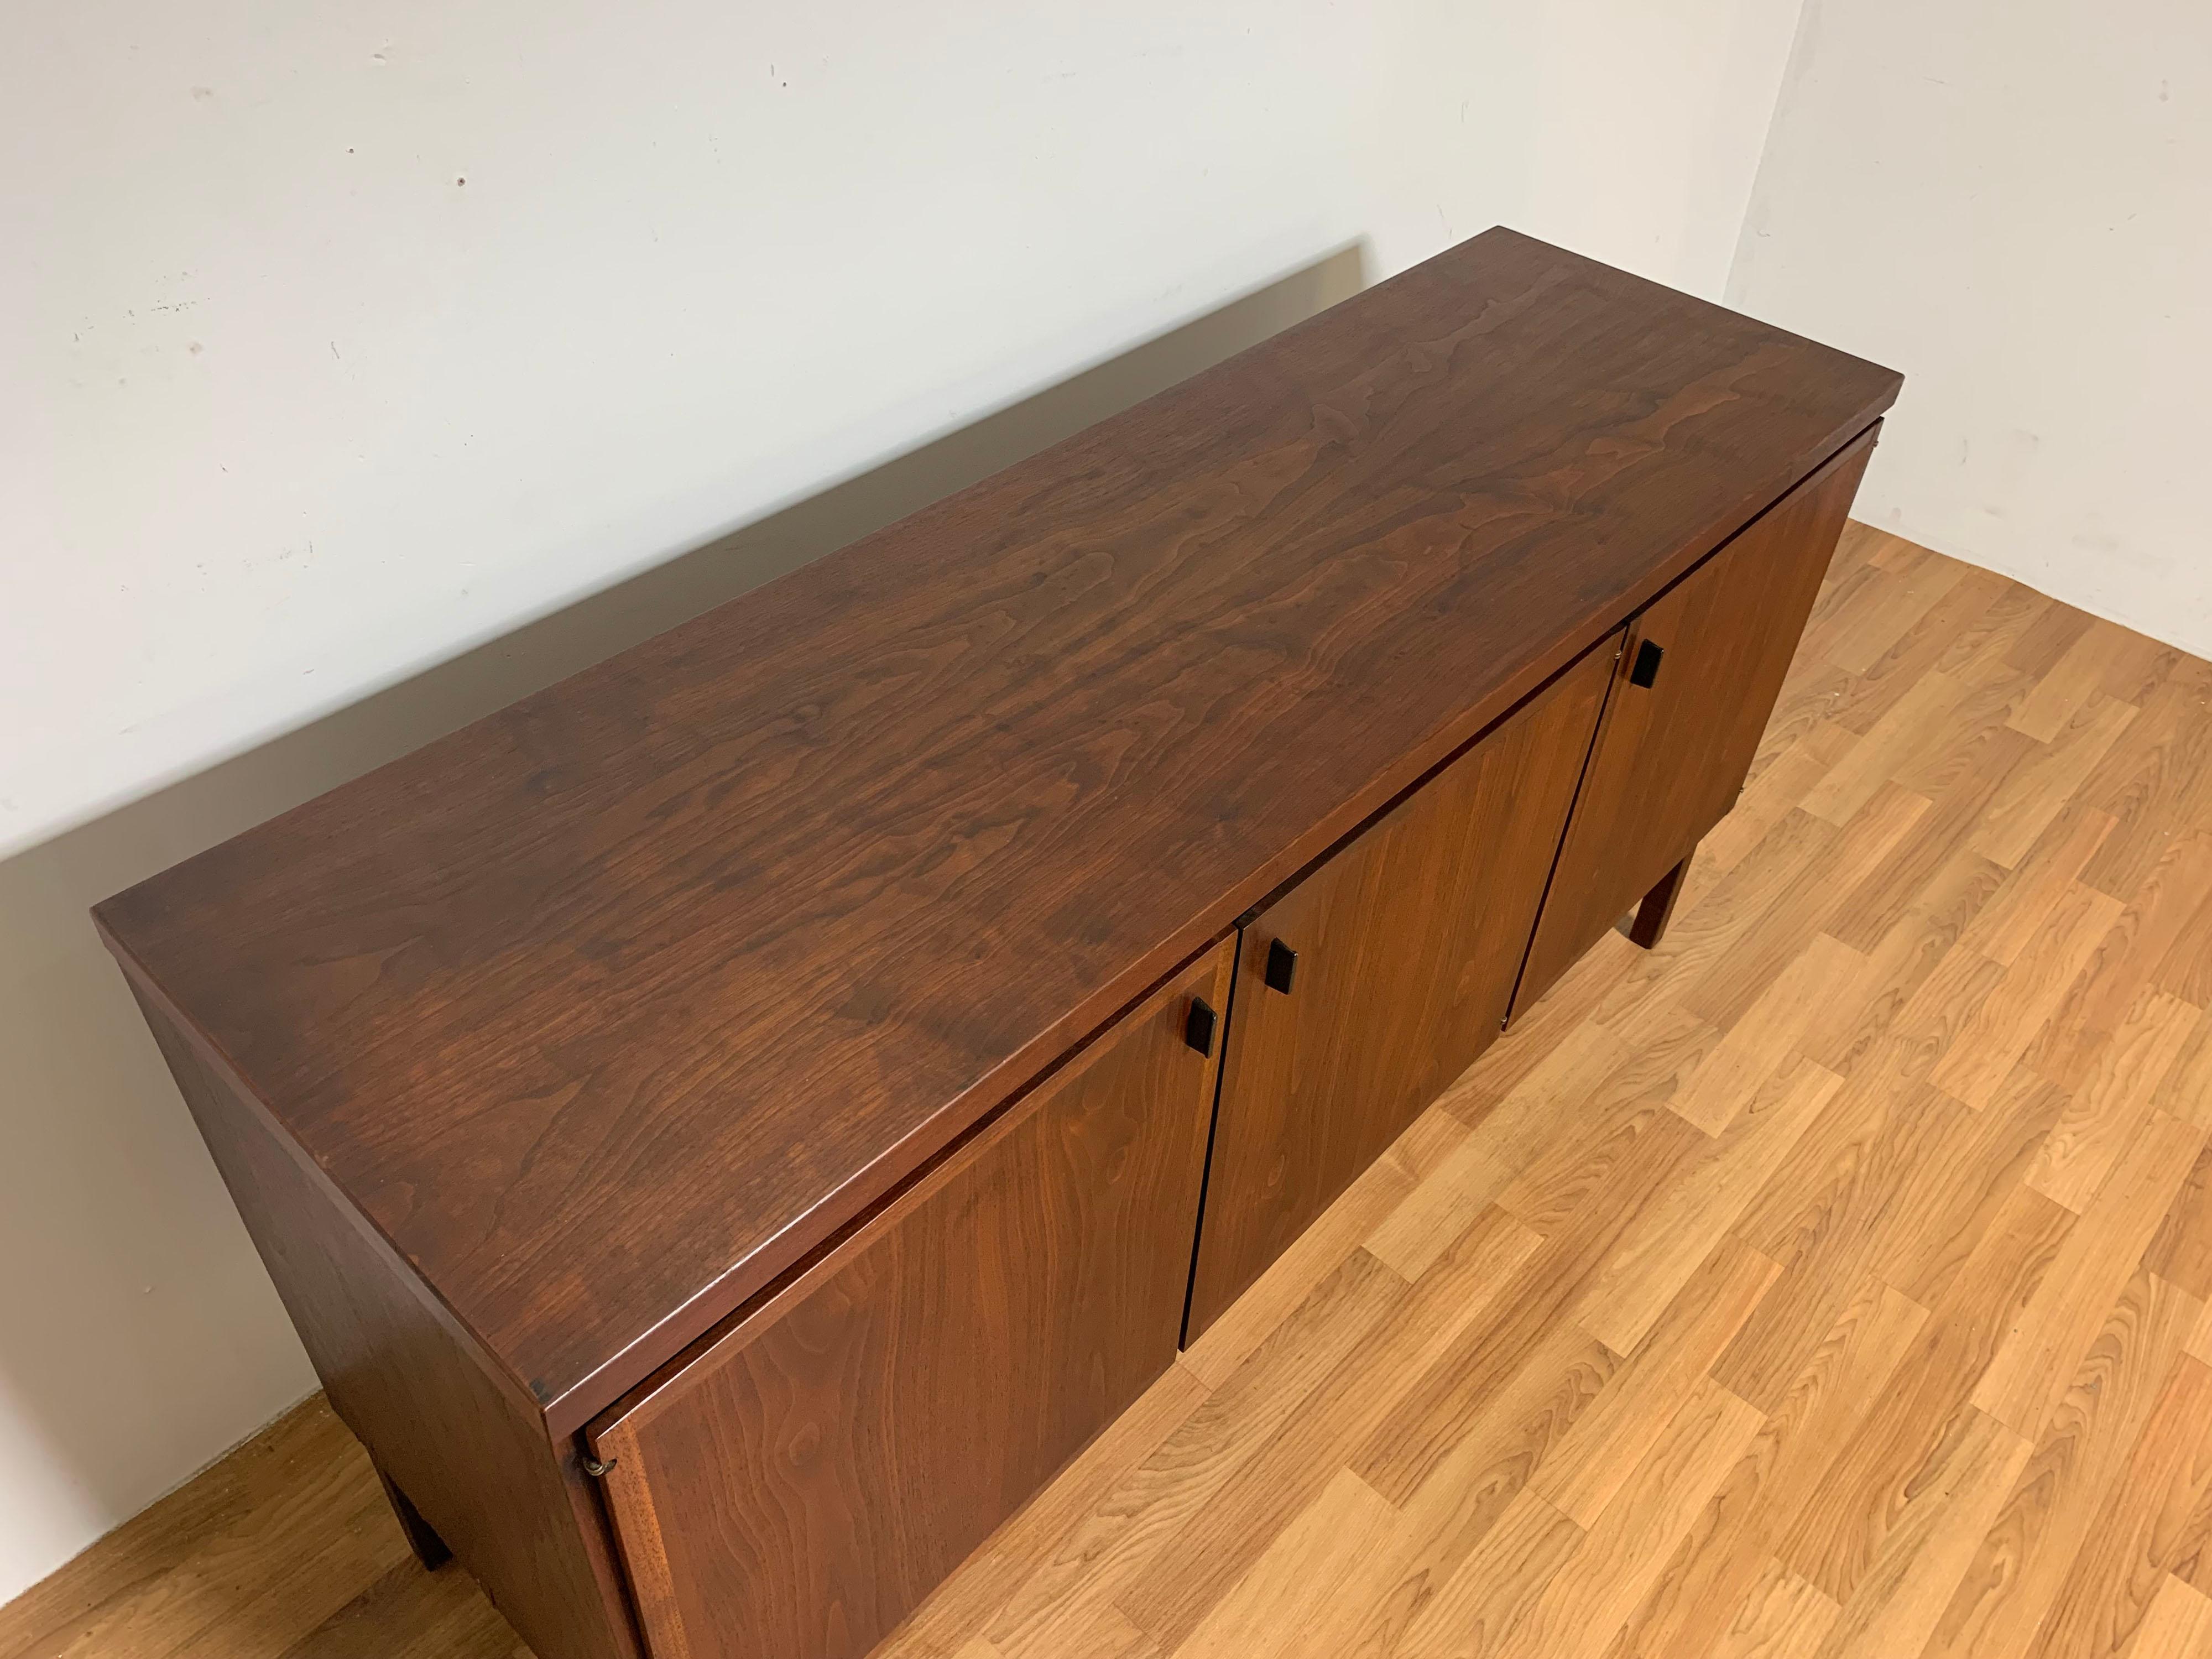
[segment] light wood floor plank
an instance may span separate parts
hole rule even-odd
[[[1524,1489],[1390,1651],[1395,1659],[1494,1659],[1538,1606],[1546,1590],[1584,1541],[1583,1531],[1535,1494]]]
[[[1890,574],[1876,584],[1876,589],[1844,613],[1844,623],[1821,644],[1826,661],[1863,678],[1888,658],[1899,641],[1915,628],[1927,623],[1954,590],[1979,574],[1951,560],[1921,560],[1908,574]],[[1993,591],[1982,599],[1983,609],[1994,601]],[[1978,592],[1984,584],[1975,582]]]
[[[1790,915],[1798,908],[1800,896],[1818,896],[1821,888],[1816,872],[1840,840],[1842,832],[1794,806],[1743,859],[1708,882],[1706,860],[1693,857],[1690,876],[1695,890],[1686,894],[1662,943],[1646,953],[1611,936],[1596,948],[1622,962],[1622,968],[1591,1013],[1595,1023],[1609,1027],[1656,996],[1674,1000],[1771,915]],[[1540,1015],[1553,997],[1547,995],[1530,1018]]]
[[[2043,830],[2026,855],[1966,930],[1963,942],[1991,961],[2009,965],[2044,929],[2050,915],[2117,824],[2111,815],[2084,805],[2077,799],[2069,803]]]
[[[2034,750],[2031,741],[2002,726],[1989,725],[1975,737],[1960,738],[1965,746],[1955,753],[1956,776],[1929,778],[1924,792],[1931,804],[1890,854],[1867,871],[1844,896],[1825,927],[1841,941],[1866,952],[1918,902],[1936,873],[1960,852],[1972,852],[1975,830],[1987,820],[1992,800]]]
[[[1725,1630],[1707,1651],[1708,1659],[1812,1659],[1842,1611],[1814,1587],[1790,1574],[1771,1557]]]
[[[2010,641],[2002,653],[2002,663],[2038,679],[2050,673],[2080,639],[2092,629],[2095,619],[2070,607],[2053,602],[2046,605],[2037,617]]]
[[[1866,1274],[1875,1274],[1927,1305],[1940,1301],[2019,1187],[2022,1169],[2036,1154],[2064,1101],[2039,1079],[1978,1115],[1932,1089],[1882,1085],[1880,1074],[1853,1090],[1814,1129],[1739,1231],[1785,1264],[1784,1276],[1715,1368],[1717,1376],[1755,1403],[1771,1409]]]
[[[1797,1048],[1825,1000],[1839,986],[1856,987],[1866,969],[1867,959],[1826,934],[1814,934],[1802,952],[1766,987],[1704,1064],[1674,1097],[1674,1110],[1711,1136],[1721,1133]]]
[[[2200,1021],[2166,1075],[2154,1089],[2151,1103],[2154,1109],[2212,1131],[2212,1018]]]
[[[1536,1257],[1544,1241],[1516,1219],[1495,1208],[1486,1211],[1330,1372],[1301,1406],[1198,1507],[1152,1560],[1150,1570],[1114,1598],[1123,1613],[1168,1651],[1180,1644],[1292,1516],[1319,1493],[1389,1404],[1391,1386],[1426,1373],[1492,1304],[1512,1294],[1520,1282],[1516,1273]]]
[[[2212,1301],[2212,1146],[2208,1145],[2177,1193],[2143,1256],[2143,1266],[2201,1301]]]
[[[2037,679],[2034,689],[2008,721],[2014,728],[2049,744],[2065,730],[2088,700],[2100,694],[2110,649],[2104,634],[2093,624],[2085,629],[2053,665]]]
[[[1681,1006],[1723,1030],[1729,1030],[1825,928],[1844,899],[1899,845],[1931,807],[1925,798],[1884,782],[1864,808],[1846,823],[1824,854],[1797,876],[1784,901],[1771,906],[1758,926],[1748,930],[1678,999]]]
[[[2205,1133],[2193,1125],[2155,1113],[2102,1186],[2014,1321],[1972,1395],[1976,1406],[2030,1439],[2040,1436],[2110,1308],[2118,1297],[2205,1143]]]
[[[2212,1650],[2212,1599],[2183,1581],[2169,1576],[2160,1583],[2148,1608],[2124,1651],[2124,1659],[2197,1659]]]
[[[2032,1443],[1985,1414],[1970,1409],[1960,1425],[1911,1485],[1864,1574],[1816,1651],[1824,1659],[1882,1659],[1917,1652],[1931,1633],[1971,1561],[1982,1535],[2032,1454]]]
[[[1778,1270],[1771,1260],[1727,1239],[1666,1307],[1656,1329],[1632,1352],[1614,1347],[1627,1361],[1563,1443],[1535,1471],[1532,1487],[1579,1525],[1591,1527],[1674,1414],[1707,1377],[1712,1363],[1771,1285]]]
[[[2051,822],[2063,811],[2083,781],[2096,768],[2139,711],[2131,703],[2094,696],[2041,750],[2010,775],[1994,794],[1971,840],[1975,850],[2007,868],[2020,863]]]
[[[2039,933],[2009,967],[2001,985],[1984,1000],[1934,1070],[1932,1081],[1972,1106],[1984,1103],[2026,1050],[2122,911],[2121,902],[2090,887],[2077,883],[2058,901]]]
[[[1752,1444],[1682,1540],[1668,1565],[1616,1638],[1615,1652],[1641,1659],[1700,1659],[1722,1637],[1754,1580],[1769,1564],[1767,1544],[1829,1465],[1838,1446],[1863,1418],[1910,1351],[1927,1311],[1876,1280],[1866,1279],[1780,1398]]]
[[[1191,1633],[1173,1650],[1178,1659],[1262,1659],[1307,1651],[1315,1625],[1332,1613],[1340,1585],[1387,1545],[1398,1521],[1398,1510],[1349,1470],[1340,1468],[1310,1505],[1282,1528],[1244,1574],[1211,1608]]]
[[[2207,698],[2212,696],[2212,664],[2188,658],[2152,697],[2081,787],[2082,799],[2115,816],[2118,826],[2082,872],[2085,882],[2123,899],[2137,891],[2176,833],[2203,826],[2212,786],[2212,722],[2206,719]]]
[[[1988,664],[2007,664],[2016,648],[2056,613],[2064,613],[2069,609],[2023,585],[2014,584],[1965,631],[1932,665],[1938,671],[1972,678]]]
[[[1935,667],[1970,629],[1979,623],[2014,585],[1994,573],[1970,568],[1868,669],[1848,678],[1830,716],[1854,733],[1866,732],[1925,673]]]
[[[1460,1325],[1451,1342],[1388,1407],[1353,1455],[1352,1468],[1394,1502],[1405,1503],[1516,1376],[1531,1347],[1565,1316],[1596,1269],[1634,1219],[1707,1141],[1697,1130],[1668,1113],[1661,1113],[1646,1134],[1637,1157],[1626,1160],[1596,1188],[1576,1213],[1576,1224],[1560,1230],[1504,1287],[1496,1304],[1500,1317]]]
[[[2212,833],[2191,831],[2175,836],[2026,1054],[2029,1064],[2064,1087],[2078,1088],[2094,1067],[2102,1048],[2146,988],[2154,988],[2158,969],[2194,917],[2205,894],[2212,891]]]
[[[2028,1184],[2078,1212],[2085,1210],[2124,1154],[2145,1132],[2155,1088],[2178,1061],[2200,1020],[2200,1011],[2166,993],[2151,990],[2143,994],[2101,1043],[2096,1069],[2076,1090],[2026,1177]]]
[[[2180,650],[2117,624],[2100,620],[2091,624],[2105,640],[2104,672],[2100,689],[2107,696],[2141,706],[2186,659]]]
[[[1498,1203],[1549,1237],[1570,1224],[1581,1206],[1635,1151],[1660,1115],[1675,1118],[1670,1109],[1674,1095],[1717,1045],[1720,1035],[1701,1021],[1657,999],[1612,1030],[1634,1030],[1626,1058],[1583,1101],[1541,1151],[1500,1194]]]
[[[1721,872],[1733,868],[1792,811],[1798,809],[1805,793],[1856,747],[1857,738],[1839,725],[1824,720],[1787,744],[1747,785],[1734,811],[1699,844],[1698,860]]]
[[[1863,943],[1863,963],[1855,978],[1831,985],[1799,1039],[1801,1052],[1845,1076],[1892,1026],[1897,1016],[2005,883],[2008,872],[1967,848],[1954,850],[1922,884],[1904,911],[1875,933],[1854,933]]]
[[[2118,1480],[2113,1484],[2026,1659],[2098,1659],[2126,1652],[2171,1573],[2194,1568],[2205,1548],[2207,1528],[2212,1527],[2212,1368],[2186,1355],[2178,1362]]]
[[[1927,1644],[1923,1659],[2005,1659],[2023,1650],[2048,1612],[2190,1335],[2200,1310],[2194,1299],[2139,1272],[2113,1306],[2007,1500],[1991,1523]]]
[[[1632,1059],[1631,1052],[1607,1032],[1595,1031],[1559,1048],[1488,1112],[1370,1235],[1366,1248],[1410,1280],[1417,1278],[1488,1207],[1494,1198],[1560,1133],[1560,1126],[1616,1071]]]
[[[1471,1644],[1468,1601],[1487,1601],[1492,1592],[1480,1551],[1465,1565],[1408,1631],[1403,1650],[1412,1658],[1485,1653],[1507,1659],[1595,1650],[1609,1639],[1663,1568],[1680,1537],[1756,1433],[1764,1419],[1755,1409],[1707,1379],[1673,1413],[1589,1530],[1575,1528],[1572,1542],[1543,1585],[1522,1595],[1516,1617],[1499,1624],[1498,1638]]]
[[[1933,734],[1955,730],[1954,714],[1972,688],[1966,681],[1933,671],[1921,678],[1868,730],[1849,756],[1806,793],[1802,809],[1841,829],[1870,804],[1879,791],[1929,744]]]
[[[1573,1311],[1573,1320],[1620,1353],[1635,1350],[1698,1268],[1713,1254],[1752,1197],[1771,1179],[1840,1087],[1843,1080],[1811,1060],[1801,1060],[1785,1072],[1778,1072],[1711,1145],[1697,1152],[1668,1188],[1626,1232]]]
[[[2011,1194],[2004,1211],[1930,1317],[1914,1354],[1845,1444],[1783,1535],[1777,1553],[1785,1565],[1848,1607],[1857,1588],[1881,1561],[1913,1492],[1947,1462],[1976,1418],[1969,1396],[2013,1322],[2029,1303],[2075,1219],[2070,1212],[2024,1187]]]
[[[1533,1473],[1570,1433],[1620,1367],[1621,1362],[1596,1340],[1564,1324],[1553,1330],[1403,1507],[1389,1536],[1338,1579],[1330,1605],[1316,1611],[1306,1624],[1304,1652],[1380,1656],[1397,1652],[1407,1629],[1521,1498]]]

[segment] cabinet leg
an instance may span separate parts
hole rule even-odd
[[[1635,944],[1647,950],[1656,947],[1664,935],[1693,853],[1668,870],[1642,898],[1629,930],[1629,937]]]
[[[384,1490],[414,1555],[425,1571],[434,1571],[451,1559],[451,1551],[435,1530],[426,1522],[404,1492],[380,1468],[377,1472]]]

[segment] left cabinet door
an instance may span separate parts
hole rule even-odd
[[[617,1406],[590,1431],[647,1641],[656,1659],[858,1659],[1173,1360],[1182,1311],[1220,1042],[1218,1023],[1192,1011],[1225,1009],[1234,940],[1224,940],[1135,1008],[814,1265],[651,1392]]]

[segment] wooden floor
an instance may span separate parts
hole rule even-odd
[[[1668,937],[1652,954],[1610,937],[1407,1134],[1241,1304],[882,1650],[906,1659],[1141,1659],[1174,1656],[2212,1656],[2212,667],[2009,583],[1856,526],[1847,535],[1744,799],[1701,851]],[[359,1450],[314,1403],[0,1613],[0,1655],[471,1659],[520,1650],[459,1571],[417,1572]]]

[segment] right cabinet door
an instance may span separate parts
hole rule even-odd
[[[1871,428],[1656,600],[1634,619],[1619,659],[1596,744],[1574,807],[1512,1006],[1517,1015],[1680,861],[1734,805],[1772,709],[1876,438]]]
[[[1587,653],[1545,690],[1248,921],[1243,929],[1186,1333],[1193,1340],[1498,1034],[1597,720],[1619,635]]]

